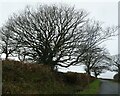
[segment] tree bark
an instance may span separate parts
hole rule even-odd
[[[6,60],[8,60],[8,54],[6,53],[5,61]]]
[[[90,70],[91,69],[87,68],[87,73],[90,77],[91,75]]]
[[[120,80],[120,66],[118,64],[118,80]]]
[[[96,79],[97,77],[98,76],[96,71],[94,69],[94,74]]]

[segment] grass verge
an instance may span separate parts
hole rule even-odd
[[[93,82],[89,84],[89,87],[88,85],[86,89],[82,91],[77,93],[78,94],[97,94],[100,86],[100,80],[96,79],[98,80],[96,80]]]

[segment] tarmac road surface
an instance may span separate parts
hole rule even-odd
[[[100,95],[99,96],[103,96],[103,94],[113,94],[113,95],[110,95],[110,96],[114,96],[114,94],[117,94],[117,96],[120,96],[120,84],[116,83],[116,82],[113,82],[108,80],[101,80],[101,87],[100,87],[100,92],[99,93]],[[116,95],[115,96],[116,96]]]

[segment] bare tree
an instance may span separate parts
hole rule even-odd
[[[109,54],[106,54],[104,51],[103,55],[100,56],[100,55],[97,57],[94,63],[95,63],[92,67],[91,72],[94,72],[94,75],[97,79],[97,76],[101,74],[102,73],[107,72],[105,71],[110,70],[111,65],[112,66],[109,61]]]
[[[84,59],[82,62],[85,66],[86,65],[85,71],[86,71],[89,76],[90,74],[91,69],[96,65],[98,64],[96,63],[103,61],[101,60],[105,59],[106,55],[106,53],[103,47],[102,49],[100,46],[103,42],[107,40],[111,37],[115,35],[114,33],[116,30],[116,28],[112,28],[111,30],[111,28],[103,29],[100,23],[95,21],[91,21],[91,19],[83,28],[84,32],[88,33],[87,34],[86,37],[87,35],[87,40],[84,45],[85,46],[86,46],[88,50],[87,51],[84,55],[83,53],[83,56],[80,57]],[[103,66],[100,64],[99,63],[100,67],[99,65],[100,70],[102,67],[103,69],[104,64]],[[94,68],[97,71],[98,68]],[[97,66],[95,67],[98,67],[98,66]]]
[[[89,51],[89,53],[88,53],[84,56],[82,56],[86,59],[83,61],[83,63],[86,67],[85,68],[86,73],[89,75],[91,75],[91,71],[92,73],[93,71],[96,78],[98,74],[99,75],[101,72],[102,74],[105,68],[107,70],[109,68],[110,64],[109,63],[109,59],[107,57],[108,53],[104,52],[106,51],[102,49],[104,48],[97,48],[95,49],[93,50],[95,51]]]
[[[58,7],[54,5],[52,6],[42,5],[38,7],[40,8],[35,9],[35,10],[29,7],[26,8],[25,11],[17,15],[15,14],[10,18],[9,19],[6,26],[5,25],[5,29],[12,33],[11,39],[16,42],[17,45],[19,49],[22,47],[24,47],[26,51],[27,56],[39,63],[46,64],[50,65],[53,70],[55,66],[57,66],[68,67],[72,65],[80,64],[83,61],[85,61],[85,58],[82,58],[87,54],[89,50],[93,50],[100,44],[110,37],[112,36],[113,30],[111,30],[111,28],[106,29],[108,30],[103,30],[99,22],[93,22],[93,24],[92,24],[86,19],[87,13],[83,10],[77,10],[73,7],[63,7],[65,6]]]
[[[106,65],[102,64],[102,61],[101,64],[95,66],[90,70],[95,73],[94,74],[95,78],[97,78],[99,74],[100,75],[101,73],[105,73],[108,69],[109,71],[109,67],[106,63]]]
[[[34,10],[27,8],[24,12],[24,13],[18,15],[14,15],[13,17],[9,19],[7,28],[9,31],[14,33],[14,35],[12,38],[12,39],[20,42],[19,47],[22,46],[26,47],[27,49],[32,50],[27,52],[28,56],[33,58],[33,59],[39,63],[47,64],[54,68],[55,65],[63,66],[68,67],[72,60],[76,59],[76,55],[74,58],[75,51],[77,48],[75,47],[81,45],[82,40],[83,41],[85,42],[84,38],[85,34],[84,35],[82,31],[81,33],[81,28],[82,28],[86,21],[85,16],[86,18],[87,14],[85,11],[82,10],[78,11],[74,9],[76,8],[67,7],[47,6],[40,6],[38,9]]]
[[[119,81],[120,79],[120,54],[113,56],[110,58],[111,62],[111,64],[113,65],[112,69],[113,68],[112,70],[117,72]]]
[[[6,27],[8,25],[4,26],[5,27],[1,28],[0,32],[1,46],[1,54],[4,53],[6,54],[5,59],[8,59],[9,55],[12,55],[13,57],[13,52],[15,51],[17,47],[17,43],[15,42],[13,42],[15,41],[11,39],[12,34],[13,33],[9,31]]]
[[[27,53],[26,48],[22,47],[21,47],[17,49],[18,59],[22,62],[24,62],[26,59]]]

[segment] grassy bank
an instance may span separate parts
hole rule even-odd
[[[38,64],[31,64],[23,63],[16,61],[8,60],[6,61],[2,61],[3,73],[2,71],[3,77],[3,81],[2,79],[3,85],[3,91],[2,89],[3,94],[72,94],[76,93],[76,92],[84,89],[87,85],[86,81],[88,77],[87,78],[86,74],[70,72],[66,73],[58,72],[52,72],[49,67],[49,66],[42,65]],[[92,82],[94,78],[90,78],[91,82]]]
[[[63,93],[70,93],[68,92],[69,86],[65,86],[65,85],[62,80],[56,80],[55,75],[54,77],[54,72],[53,74],[48,66],[45,66],[37,64],[23,64],[17,61],[4,61],[2,62],[3,68],[3,94],[49,94],[47,93],[52,94],[58,93],[56,94]]]
[[[96,80],[88,85],[86,89],[82,91],[77,93],[78,94],[97,94],[98,91],[100,86],[100,80],[96,79],[98,80]]]

